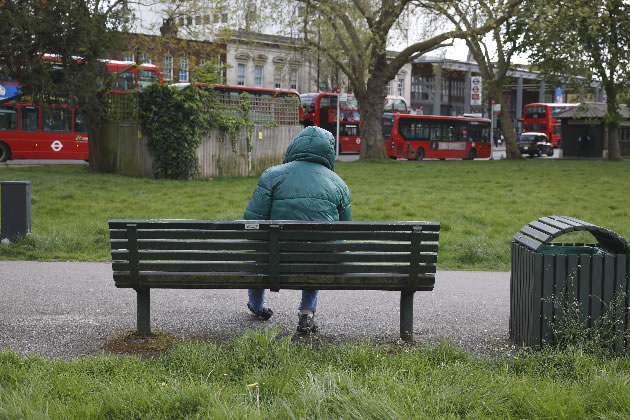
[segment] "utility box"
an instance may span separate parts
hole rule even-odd
[[[628,311],[629,301],[630,246],[626,240],[614,232],[577,219],[565,216],[551,216],[542,218],[525,225],[513,238],[511,254],[510,303],[510,338],[515,344],[539,348],[553,342],[553,323],[563,315],[563,305],[573,305],[571,310],[579,308],[579,321],[586,327],[593,327],[601,317],[611,310],[615,312],[615,331],[622,339],[616,350],[629,352],[628,332],[630,320]],[[551,243],[555,238],[573,231],[589,231],[598,242],[591,244]]]
[[[5,181],[0,183],[0,199],[1,203],[0,210],[0,240],[4,242],[9,241],[14,241],[17,237],[26,235],[31,232],[31,181]]]

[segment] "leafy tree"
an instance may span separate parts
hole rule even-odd
[[[418,1],[425,8],[433,10],[449,20],[460,32],[468,34],[463,37],[470,52],[478,65],[486,87],[494,100],[501,105],[501,125],[505,136],[507,159],[521,159],[522,156],[518,149],[513,122],[507,106],[504,94],[504,87],[508,78],[507,73],[511,66],[513,57],[521,48],[523,27],[527,22],[531,5],[523,1],[519,4],[505,0],[477,0],[475,1],[448,1],[444,2]],[[487,34],[478,34],[474,30],[479,24],[491,21],[497,21],[503,14],[510,17],[501,25],[497,25]]]
[[[532,62],[538,63],[539,68],[552,82],[570,84],[577,87],[589,86],[594,80],[599,80],[606,93],[607,111],[605,122],[608,134],[608,159],[613,160],[621,159],[618,135],[618,128],[621,118],[618,97],[629,88],[628,70],[630,66],[630,4],[622,0],[537,0],[532,8],[538,12],[527,27],[525,47],[529,50]]]
[[[403,65],[429,52],[451,44],[453,38],[463,38],[467,33],[460,29],[446,31],[410,45],[390,60],[387,53],[388,40],[393,36],[400,18],[417,11],[418,4],[411,0],[295,0],[303,5],[303,27],[306,44],[318,49],[346,75],[352,90],[357,98],[361,112],[360,128],[362,141],[360,158],[377,159],[386,159],[381,124],[386,84],[395,77]],[[494,19],[490,19],[483,25],[471,31],[481,35],[505,21],[509,17],[504,15]],[[518,4],[519,0],[511,0],[505,10],[511,10],[510,6]],[[445,1],[436,0],[436,5]]]
[[[224,74],[225,72],[226,66],[218,66],[209,62],[207,62],[198,68],[195,74],[194,81],[196,82],[210,84],[212,85],[217,84],[225,84],[225,78]]]
[[[96,171],[111,171],[113,162],[102,157],[101,130],[103,119],[106,88],[111,82],[107,73],[99,60],[118,48],[121,33],[118,29],[124,26],[128,19],[124,1],[74,0],[25,0],[3,2],[0,6],[0,69],[21,84],[21,95],[37,103],[65,102],[79,107],[88,120],[90,149],[90,169]]]

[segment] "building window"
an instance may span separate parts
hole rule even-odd
[[[259,87],[259,88],[263,87],[263,66],[258,65],[256,66],[255,67],[255,87]]]
[[[193,17],[189,16],[187,16],[186,19],[186,25],[189,26],[193,25]]]
[[[245,64],[239,63],[237,69],[237,83],[240,87],[245,85]]]
[[[141,65],[142,63],[147,64],[152,64],[152,60],[150,59],[146,53],[142,53],[139,57]]]
[[[441,93],[443,98],[448,101],[449,95],[449,80],[445,79],[443,79],[442,82],[442,88]]]
[[[283,70],[281,66],[277,66],[275,67],[274,78],[274,87],[279,90],[282,86],[282,70]]]
[[[290,89],[295,90],[299,89],[298,88],[298,70],[296,69],[292,69],[290,73]]]
[[[188,61],[186,57],[181,57],[179,61],[179,66],[178,81],[181,82],[188,82],[189,78],[188,65]]]
[[[173,57],[169,55],[168,55],[164,57],[163,62],[163,78],[168,81],[173,80]]]
[[[405,82],[404,78],[400,78],[397,82],[397,88],[398,96],[404,96]]]
[[[132,52],[128,52],[123,55],[123,59],[121,60],[128,62],[133,62],[134,60],[134,53]]]

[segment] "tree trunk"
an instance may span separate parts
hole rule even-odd
[[[619,113],[617,99],[617,90],[611,82],[605,88],[607,95],[607,114],[608,119],[606,123],[608,131],[608,155],[606,159],[616,161],[623,159],[621,155],[618,134],[618,125]]]
[[[386,95],[384,75],[381,71],[375,71],[369,79],[367,85],[367,90],[365,94],[357,96],[360,110],[360,130],[361,142],[360,159],[384,160],[388,159],[385,149],[382,127],[383,108]]]
[[[499,83],[495,81],[490,81],[491,86],[490,90],[493,97],[501,106],[501,111],[500,118],[502,130],[506,147],[506,155],[507,159],[517,160],[523,158],[518,148],[516,134],[513,122],[510,114],[507,108],[505,98],[501,89],[502,85],[496,86]]]
[[[116,138],[116,134],[115,126],[111,124],[105,124],[103,120],[97,115],[93,115],[87,114],[88,126],[89,158],[89,170],[92,172],[113,173],[117,170]]]

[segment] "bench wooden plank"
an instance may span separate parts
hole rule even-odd
[[[410,242],[392,242],[356,241],[340,243],[338,240],[333,242],[280,242],[279,247],[280,251],[321,252],[331,251],[340,252],[350,251],[357,252],[410,252],[411,248]],[[269,249],[269,242],[255,241],[201,241],[153,240],[138,240],[138,246],[139,250],[220,250],[241,250],[264,251]],[[420,249],[421,253],[437,253],[438,243],[421,243]],[[125,250],[129,248],[126,240],[111,240],[111,249]]]
[[[269,254],[265,252],[235,251],[226,252],[214,251],[180,250],[172,251],[156,250],[146,251],[140,250],[138,255],[141,261],[159,261],[163,260],[172,261],[250,261],[269,262]],[[281,262],[316,262],[329,263],[352,262],[379,262],[383,261],[394,262],[409,262],[411,257],[410,253],[399,252],[393,253],[361,252],[362,253],[345,252],[341,253],[333,252],[323,253],[281,253]],[[433,253],[419,253],[419,263],[436,263],[437,255]],[[117,261],[127,260],[130,252],[126,250],[114,250],[112,254],[112,260]]]
[[[312,288],[324,290],[371,290],[400,291],[407,290],[407,275],[401,274],[384,277],[380,274],[366,275],[330,275],[323,277],[305,275],[279,276],[279,285],[282,289],[297,290]],[[210,278],[202,273],[180,273],[180,281],[174,281],[172,276],[166,276],[161,274],[141,272],[142,282],[149,288],[180,288],[203,289],[244,289],[266,287],[261,277],[253,273],[247,275],[225,274],[216,278]],[[435,278],[433,273],[424,275],[419,275],[415,291],[428,291],[433,289]],[[123,288],[131,287],[132,281],[129,275],[119,272],[114,274],[114,278],[116,287]]]
[[[276,221],[262,220],[258,221],[246,220],[231,221],[227,220],[211,220],[171,219],[109,219],[110,230],[126,229],[127,224],[136,224],[138,229],[157,228],[172,229],[226,229],[230,230],[243,229],[245,225],[258,225],[258,229],[267,229],[271,223],[282,223],[282,230],[303,229],[306,224],[313,230],[337,230],[341,229],[355,231],[373,231],[377,227],[384,230],[399,231],[410,231],[414,225],[421,225],[424,231],[440,231],[440,223],[433,221],[385,221],[373,222],[363,221],[341,222],[309,221],[288,221],[280,220]]]
[[[263,230],[244,230],[240,231],[226,230],[208,230],[174,229],[167,230],[157,229],[138,229],[138,240],[159,239],[202,240],[206,239],[217,240],[243,239],[254,240],[267,240],[270,232]],[[380,240],[395,241],[411,241],[411,232],[389,231],[358,232],[346,231],[337,231],[333,232],[327,231],[279,231],[279,241],[316,241],[365,240],[376,241]],[[111,233],[111,239],[126,239],[126,231],[118,230]],[[436,241],[440,238],[438,232],[426,232],[426,241]]]
[[[214,273],[237,272],[255,272],[269,276],[273,266],[277,267],[280,273],[296,273],[309,272],[313,274],[322,273],[395,273],[410,274],[410,264],[396,263],[363,264],[355,263],[331,264],[318,264],[312,263],[298,264],[280,263],[276,265],[271,263],[253,262],[200,262],[196,261],[176,262],[159,261],[155,262],[146,262],[140,261],[138,265],[139,271],[158,271],[167,273],[194,272],[204,272],[210,275]],[[130,270],[131,263],[112,262],[113,271],[126,271]],[[435,264],[420,264],[417,271],[421,273],[435,272]]]

